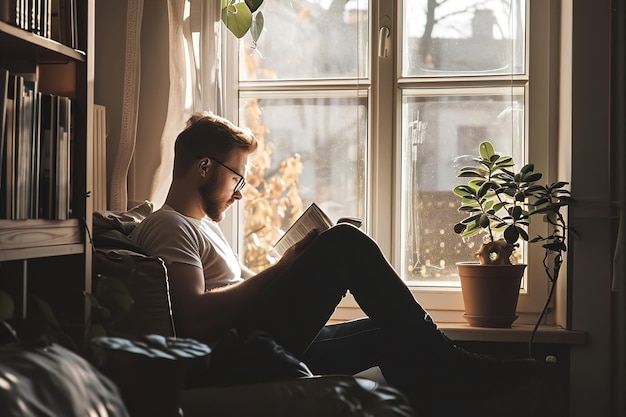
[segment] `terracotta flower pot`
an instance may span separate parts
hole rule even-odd
[[[510,265],[481,265],[476,262],[458,262],[457,266],[460,278],[465,309],[464,317],[471,326],[480,327],[509,328],[517,318],[516,311],[521,281],[526,267],[526,264]]]

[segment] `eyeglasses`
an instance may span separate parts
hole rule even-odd
[[[246,181],[243,175],[240,174],[231,168],[214,158],[210,157],[207,157],[211,160],[217,163],[230,171],[240,177],[239,181],[236,184],[233,190],[233,193],[237,193],[237,192],[241,191],[246,184]]]

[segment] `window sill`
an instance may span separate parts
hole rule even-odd
[[[466,323],[439,323],[438,326],[451,340],[468,341],[501,342],[509,342],[514,343],[519,342],[526,343],[529,341],[534,325],[515,324],[510,328],[487,328],[473,327]],[[543,325],[539,327],[534,339],[534,343],[564,344],[573,345],[581,345],[587,343],[587,337],[586,332],[573,330],[568,330],[559,326],[551,325]]]

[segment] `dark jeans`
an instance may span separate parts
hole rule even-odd
[[[353,374],[378,365],[389,383],[404,391],[410,390],[418,382],[420,364],[429,352],[435,352],[445,341],[428,314],[416,301],[408,288],[388,262],[375,242],[357,228],[347,224],[340,224],[322,233],[290,268],[266,292],[239,327],[243,332],[256,329],[266,330],[283,347],[305,362],[316,374]],[[332,325],[325,325],[339,303],[349,289],[368,318]]]

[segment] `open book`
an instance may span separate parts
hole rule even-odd
[[[276,243],[273,249],[281,256],[290,247],[305,237],[309,231],[316,229],[320,232],[328,229],[333,226],[333,223],[326,213],[313,202]],[[337,224],[342,223],[349,223],[359,228],[362,223],[361,219],[350,217],[343,217],[337,220]]]

